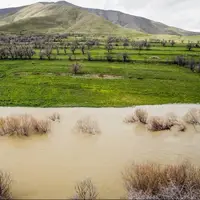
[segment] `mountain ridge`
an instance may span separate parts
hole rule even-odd
[[[110,10],[106,10],[91,8],[87,8],[81,7],[65,1],[59,1],[57,2],[40,2],[26,6],[9,8],[0,9],[0,15],[2,18],[0,21],[0,31],[2,26],[9,26],[9,23],[16,23],[16,21],[12,22],[11,18],[17,18],[16,14],[20,14],[20,10],[24,10],[28,7],[39,4],[46,6],[51,5],[51,6],[55,5],[71,7],[78,8],[80,12],[85,11],[91,14],[93,14],[102,18],[105,20],[104,23],[110,22],[114,25],[120,26],[122,28],[135,30],[137,32],[142,32],[146,34],[159,34],[178,35],[182,36],[199,35],[200,33],[198,32],[189,31],[174,27],[163,24],[165,23],[158,22],[142,17],[132,15],[124,13],[120,11]],[[42,16],[38,16],[38,15],[35,17],[44,17]],[[93,25],[92,23],[91,26]]]

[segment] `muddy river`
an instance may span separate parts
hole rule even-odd
[[[0,139],[0,168],[4,171],[9,172],[13,181],[12,184],[12,193],[15,198],[27,198],[31,199],[36,198],[70,198],[74,196],[74,187],[76,183],[86,178],[90,178],[97,188],[101,198],[119,198],[124,196],[124,191],[121,174],[125,167],[134,161],[141,162],[154,161],[162,164],[169,163],[175,163],[187,159],[197,165],[200,165],[200,134],[192,127],[188,127],[187,131],[183,133],[175,130],[153,133],[149,132],[142,124],[128,125],[123,122],[124,118],[133,111],[133,108],[8,108],[4,107],[0,109],[0,116],[7,116],[19,114],[31,114],[36,117],[47,117],[57,111],[61,117],[60,123],[53,122],[51,132],[46,136],[36,136],[22,139],[2,137]],[[200,105],[165,105],[161,106],[145,106],[150,115],[163,115],[169,112],[172,112],[180,116],[184,115],[190,108],[196,107],[200,108]],[[98,135],[88,135],[77,133],[74,129],[76,122],[80,119],[89,115],[92,119],[96,120],[102,133]]]

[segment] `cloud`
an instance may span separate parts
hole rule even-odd
[[[146,0],[141,0],[137,1],[133,0],[118,0],[118,6],[120,6],[122,10],[131,14],[146,17],[156,21],[159,21],[165,23],[169,25],[178,27],[190,30],[200,30],[200,14],[199,10],[200,6],[200,0],[150,0],[152,1]]]

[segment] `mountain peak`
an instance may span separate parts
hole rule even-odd
[[[131,31],[141,32],[149,34],[158,34],[181,35],[196,35],[200,34],[200,33],[188,31],[173,27],[168,26],[162,23],[150,20],[143,17],[136,16],[124,13],[119,11],[107,10],[96,9],[90,8],[86,8],[70,3],[66,1],[62,0],[55,2],[43,2],[42,1],[34,5],[25,6],[16,8],[12,8],[0,9],[0,16],[5,16],[0,18],[0,28],[4,25],[9,25],[9,23],[12,28],[12,23],[19,21],[19,23],[24,23],[19,20],[30,20],[30,18],[37,18],[34,25],[38,26],[38,24],[43,23],[49,26],[49,18],[52,24],[50,27],[55,27],[54,30],[72,30],[72,28],[68,26],[73,20],[74,23],[73,30],[78,30],[80,31],[84,23],[88,25],[88,30],[93,29],[96,24],[97,33],[100,26],[104,26],[111,27],[115,29],[117,24],[118,28],[119,28]],[[83,23],[82,15],[86,16]],[[56,19],[54,18],[56,15],[61,17]],[[37,19],[42,17],[43,22]],[[77,10],[71,9],[75,7],[78,8]],[[79,20],[79,23],[73,19]],[[7,27],[1,28],[7,30]],[[13,27],[17,26],[14,23]],[[101,18],[101,22],[99,21]],[[61,24],[67,25],[65,26]],[[63,16],[60,15],[63,14]],[[96,20],[96,22],[93,21]]]
[[[75,5],[66,1],[60,0],[61,1],[57,1],[56,4],[65,5],[71,6],[75,6]]]

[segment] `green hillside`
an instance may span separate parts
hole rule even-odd
[[[47,33],[73,32],[92,33],[107,34],[105,33],[123,34],[127,35],[128,34],[132,34],[143,35],[145,34],[130,29],[126,29],[112,23],[106,20],[101,17],[76,7],[64,5],[52,4],[47,4],[37,3],[24,8],[13,14],[4,15],[0,21],[1,26],[0,27],[0,31],[18,33],[22,31],[30,32]]]

